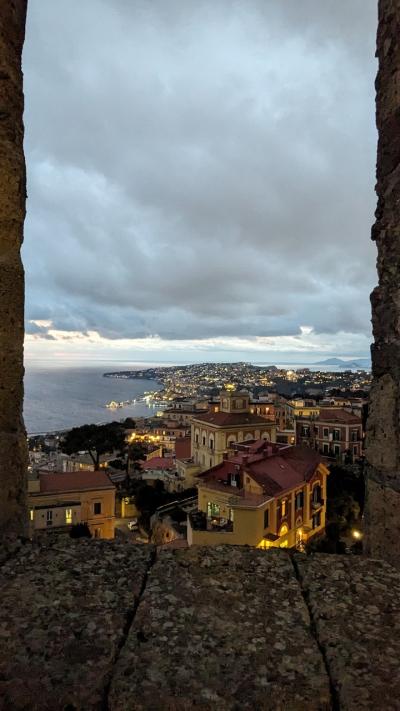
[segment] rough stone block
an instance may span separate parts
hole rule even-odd
[[[133,615],[151,558],[152,550],[150,546],[134,546],[113,542],[59,540],[55,542],[44,546],[25,544],[0,569],[0,711],[91,711],[105,708],[105,698],[114,663],[124,639],[125,630]]]
[[[199,548],[161,553],[151,572],[132,627],[115,669],[109,697],[109,711],[176,710],[182,711],[194,707],[202,711],[217,709],[223,711],[245,709],[261,709],[265,711],[320,711],[331,708],[329,684],[321,654],[311,632],[308,612],[302,596],[290,557],[282,552],[266,552],[224,545],[214,548]]]
[[[318,556],[307,557],[298,555],[297,561],[302,587],[310,609],[320,647],[325,657],[336,698],[336,707],[342,711],[370,711],[375,710],[396,711],[400,710],[400,670],[399,666],[400,648],[400,608],[399,604],[400,586],[400,573],[385,562],[360,557],[346,556]]]

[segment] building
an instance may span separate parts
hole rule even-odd
[[[315,417],[319,415],[320,408],[314,400],[305,400],[297,399],[295,400],[290,400],[284,404],[285,418],[285,425],[284,429],[295,429],[295,422],[298,418],[305,417]]]
[[[79,471],[81,472],[44,473],[28,481],[29,526],[31,535],[44,530],[61,532],[78,523],[87,523],[93,537],[110,539],[114,537],[115,513],[115,488],[104,471]]]
[[[184,481],[177,471],[174,457],[153,457],[153,458],[141,464],[141,479],[150,485],[154,485],[156,481],[163,481],[166,490],[170,492],[177,491],[182,491],[185,487]]]
[[[184,488],[186,489],[194,487],[197,482],[197,476],[200,472],[200,468],[199,465],[195,464],[191,454],[191,437],[184,437],[186,438],[177,439],[175,444],[176,462],[176,469],[179,476],[184,483]]]
[[[192,456],[193,463],[199,466],[201,471],[208,469],[222,462],[224,456],[236,443],[248,440],[256,440],[260,439],[275,442],[275,423],[262,416],[250,413],[250,397],[247,392],[235,391],[221,391],[219,404],[214,404],[212,411],[193,417],[191,426]]]
[[[285,547],[302,549],[307,541],[324,530],[325,526],[327,469],[319,455],[311,449],[276,445],[261,441],[238,445],[235,454],[198,476],[198,509],[188,517],[188,545],[214,545],[221,544],[248,545],[260,548]]]
[[[163,411],[162,416],[164,420],[168,423],[168,426],[173,428],[174,426],[186,428],[190,426],[193,417],[206,413],[208,409],[198,409],[170,408]]]
[[[296,422],[296,444],[311,447],[322,454],[336,459],[342,463],[355,461],[361,457],[363,452],[363,434],[362,419],[347,410],[339,408],[321,408],[319,416],[308,418],[298,418]]]

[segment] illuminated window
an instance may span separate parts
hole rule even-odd
[[[72,524],[72,509],[69,508],[65,510],[65,516],[66,524]]]
[[[207,514],[209,518],[218,517],[220,516],[220,507],[219,505],[212,502],[208,502],[207,505]]]
[[[34,509],[31,509],[30,512],[30,520],[33,521],[34,519]]]
[[[283,524],[280,529],[279,532],[279,537],[283,536],[287,534],[289,529],[288,530],[288,526],[285,524]]]
[[[283,518],[286,514],[286,500],[283,500],[281,503],[281,515]]]

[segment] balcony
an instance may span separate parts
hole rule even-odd
[[[221,517],[216,517],[208,518],[204,512],[198,510],[190,513],[189,516],[191,526],[194,531],[203,531],[223,533],[226,532],[228,533],[233,532],[233,522]]]
[[[312,500],[311,505],[311,507],[312,511],[316,511],[323,507],[325,502],[324,501],[323,499],[318,500],[320,501],[316,501]]]

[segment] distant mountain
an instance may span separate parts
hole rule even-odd
[[[334,357],[332,358],[326,359],[322,361],[319,361],[312,364],[314,365],[333,365],[340,366],[346,362],[344,360],[339,358]]]
[[[313,365],[336,366],[345,369],[369,369],[371,366],[370,360],[367,358],[361,358],[353,361],[349,361],[339,358],[333,357],[325,360],[314,363]]]

